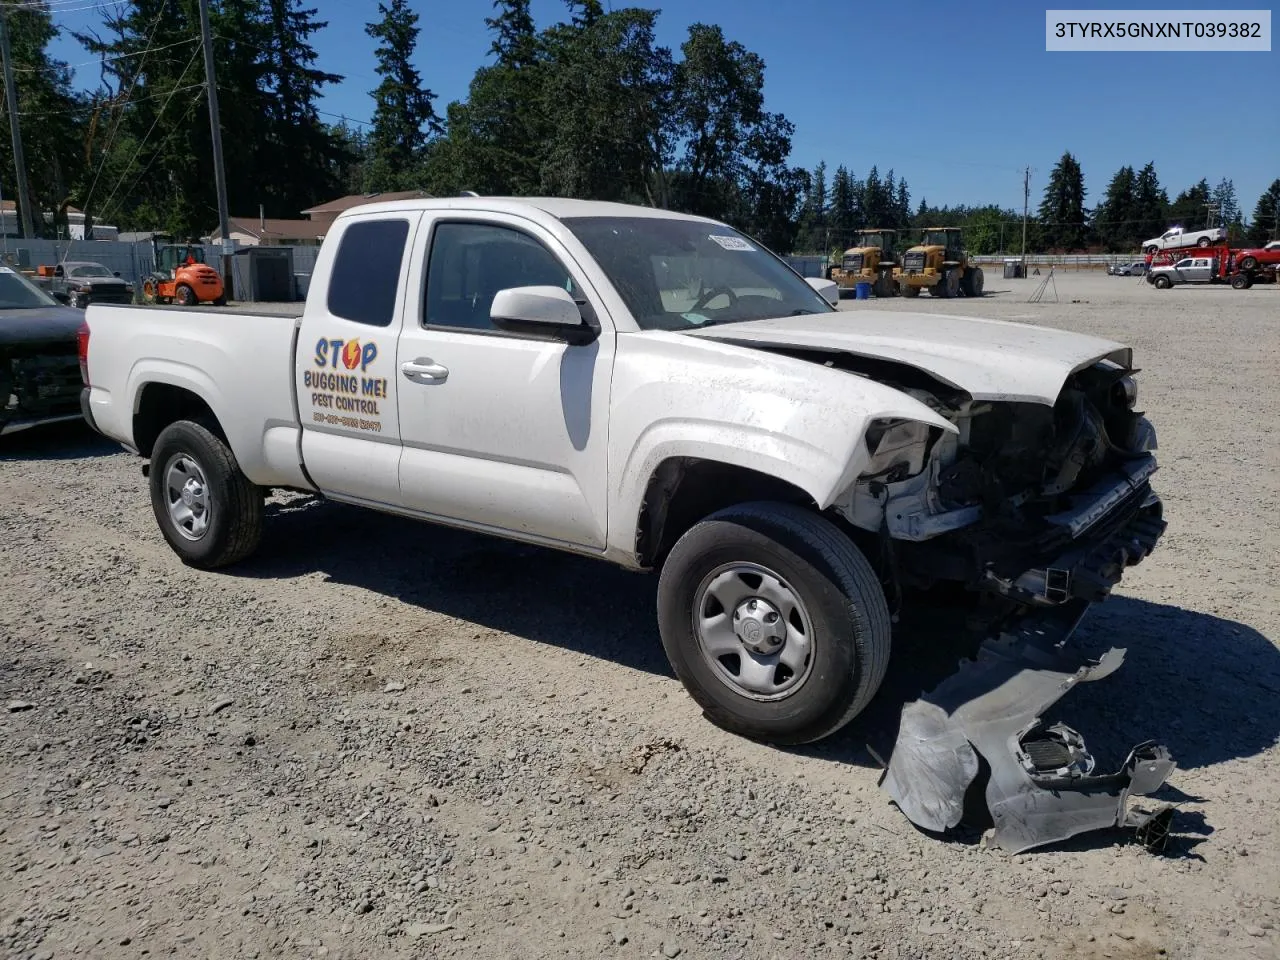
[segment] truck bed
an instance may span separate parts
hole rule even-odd
[[[298,447],[299,430],[294,390],[294,354],[298,325],[297,316],[242,309],[91,304],[85,314],[91,331],[89,413],[98,430],[136,450],[135,429],[149,399],[147,393],[169,386],[185,389],[200,397],[217,417],[239,459],[242,472],[256,483],[271,486],[306,485],[299,466]],[[141,383],[152,384],[131,403]]]

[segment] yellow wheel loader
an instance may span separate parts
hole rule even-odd
[[[925,228],[920,243],[903,252],[901,266],[894,269],[893,275],[903,296],[914,297],[927,288],[934,297],[954,297],[963,294],[970,297],[980,297],[983,291],[984,277],[982,269],[971,262],[963,248],[961,228],[955,227]]]
[[[872,283],[872,294],[878,297],[891,297],[897,295],[897,284],[894,274],[898,263],[895,251],[897,231],[886,229],[858,230],[854,246],[844,250],[839,260],[839,265],[832,268],[828,277],[837,283],[842,293],[846,291],[852,292],[859,282]]]

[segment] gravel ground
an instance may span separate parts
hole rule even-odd
[[[1171,525],[1162,545],[1081,628],[1081,647],[1128,646],[1128,661],[1118,675],[1069,695],[1060,710],[1112,768],[1134,742],[1163,737],[1181,765],[1163,796],[1183,804],[1169,854],[1157,857],[1107,832],[1018,857],[984,849],[976,834],[941,840],[915,831],[877,789],[879,769],[866,747],[891,742],[898,706],[921,683],[919,645],[945,643],[946,630],[908,629],[878,702],[839,737],[821,747],[790,752],[751,744],[710,727],[667,671],[652,618],[654,580],[596,564],[288,495],[273,502],[263,551],[243,567],[216,575],[183,568],[156,532],[138,463],[77,426],[0,440],[0,737],[0,942],[9,957],[534,957],[1271,958],[1280,952],[1280,650],[1280,552],[1271,512],[1280,500],[1280,287],[1155,291],[1140,280],[1073,274],[1057,279],[1058,303],[1028,304],[1036,279],[1007,281],[990,273],[983,301],[888,301],[886,309],[990,315],[1111,335],[1137,348],[1144,406],[1160,429],[1160,486]]]

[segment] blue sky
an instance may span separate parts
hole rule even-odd
[[[1021,208],[1023,166],[1032,166],[1032,205],[1037,203],[1051,167],[1066,149],[1082,162],[1090,206],[1098,201],[1111,175],[1122,165],[1153,161],[1171,197],[1200,178],[1232,177],[1247,217],[1261,192],[1280,175],[1280,121],[1275,93],[1280,89],[1280,53],[1047,53],[1044,49],[1044,6],[1011,0],[962,4],[924,2],[911,22],[904,7],[851,0],[818,0],[784,5],[772,0],[686,0],[634,5],[660,8],[659,41],[677,50],[691,21],[714,23],[765,59],[767,108],[784,113],[796,125],[792,161],[809,168],[824,158],[831,168],[843,162],[861,177],[873,163],[907,177],[914,203],[992,203]],[[416,62],[443,115],[446,102],[463,97],[475,68],[487,61],[489,0],[417,0],[421,32]],[[323,110],[367,121],[373,109],[368,93],[375,85],[373,46],[362,25],[377,16],[377,0],[310,0],[330,25],[313,38],[323,67],[348,78],[325,95]],[[86,0],[53,0],[56,23],[79,29],[101,20]],[[532,0],[539,27],[565,17],[562,0]],[[67,37],[59,40],[54,52],[72,64],[87,60],[84,50]],[[1165,3],[1159,9],[1214,9],[1208,4]],[[90,65],[77,73],[83,84],[95,83],[98,70]]]

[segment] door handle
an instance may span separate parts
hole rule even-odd
[[[401,369],[406,378],[414,381],[439,382],[445,381],[449,374],[448,368],[435,362],[430,358],[417,358],[417,359],[403,363]]]

